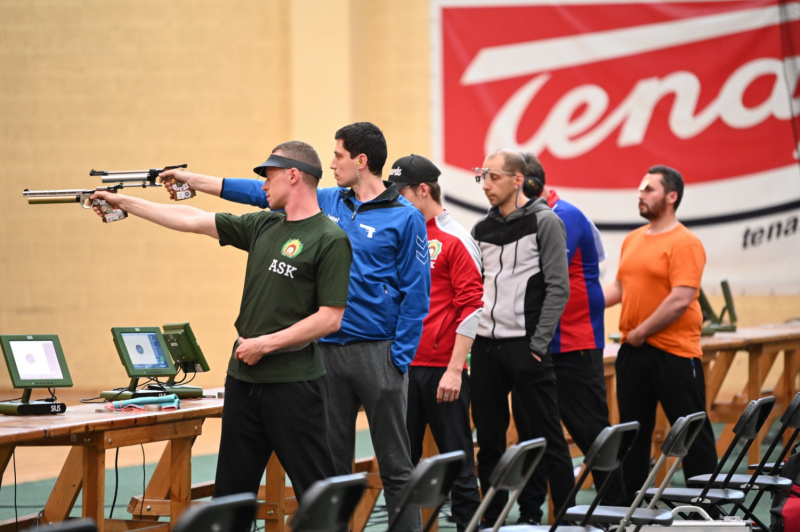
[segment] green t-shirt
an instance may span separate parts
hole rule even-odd
[[[249,252],[240,311],[235,324],[239,337],[251,338],[280,331],[313,314],[322,306],[345,307],[347,302],[352,251],[349,240],[343,230],[325,216],[322,212],[300,221],[286,221],[284,213],[264,211],[240,216],[218,213],[215,218],[221,246],[230,245]],[[325,376],[325,369],[315,341],[308,346],[299,350],[266,355],[257,364],[250,366],[232,356],[228,368],[228,375],[243,381],[256,383],[303,381]]]

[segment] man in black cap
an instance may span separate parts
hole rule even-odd
[[[185,205],[164,205],[118,194],[99,192],[94,195],[131,214],[178,231],[204,234],[219,240],[221,245],[230,245],[249,252],[239,316],[235,323],[238,335],[227,370],[222,429],[214,496],[257,491],[267,463],[274,450],[284,467],[299,499],[313,482],[335,475],[328,434],[326,372],[316,340],[339,329],[347,302],[352,250],[346,234],[320,210],[315,190],[322,173],[320,160],[315,150],[305,142],[293,141],[278,145],[267,160],[253,170],[266,179],[263,188],[272,206],[284,212],[264,211],[242,215],[210,213]]]
[[[466,360],[475,336],[482,307],[483,287],[480,250],[468,231],[458,224],[442,206],[440,187],[438,183],[439,169],[427,158],[413,154],[399,159],[393,164],[389,177],[404,197],[422,212],[426,222],[431,269],[431,292],[429,313],[423,321],[422,337],[409,370],[407,425],[410,441],[412,462],[416,464],[421,458],[425,428],[429,424],[438,449],[441,453],[461,450],[466,453],[467,461],[451,491],[452,513],[458,532],[464,531],[480,505],[480,495],[475,474],[473,445],[469,411],[470,399]]]

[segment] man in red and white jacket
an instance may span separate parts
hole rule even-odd
[[[407,425],[411,447],[412,463],[417,463],[421,457],[425,425],[429,425],[440,453],[462,450],[466,453],[467,461],[451,491],[452,513],[459,532],[464,530],[480,504],[480,495],[475,474],[472,433],[470,422],[470,395],[466,360],[475,336],[483,304],[483,287],[480,250],[468,231],[458,224],[441,205],[441,191],[438,183],[439,169],[427,158],[413,154],[397,160],[393,165],[389,177],[403,196],[422,212],[426,220],[431,276],[430,310],[423,322],[422,338],[409,371]]]

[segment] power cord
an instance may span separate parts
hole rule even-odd
[[[145,504],[146,488],[146,473],[145,466],[146,462],[145,455],[145,450],[143,444],[140,444],[142,452],[142,470],[143,474],[142,479],[142,500],[140,506],[140,513],[139,517],[140,521],[142,520],[143,510]]]
[[[115,472],[115,482],[114,495],[112,500],[111,511],[110,509],[109,519],[113,519],[113,514],[117,498],[119,485],[118,456],[119,458],[119,447],[116,448],[114,468]]]

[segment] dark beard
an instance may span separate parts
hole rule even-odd
[[[652,209],[645,205],[645,209],[643,212],[640,208],[640,216],[650,221],[657,219],[666,209],[666,199],[664,199],[660,202],[655,204]]]

